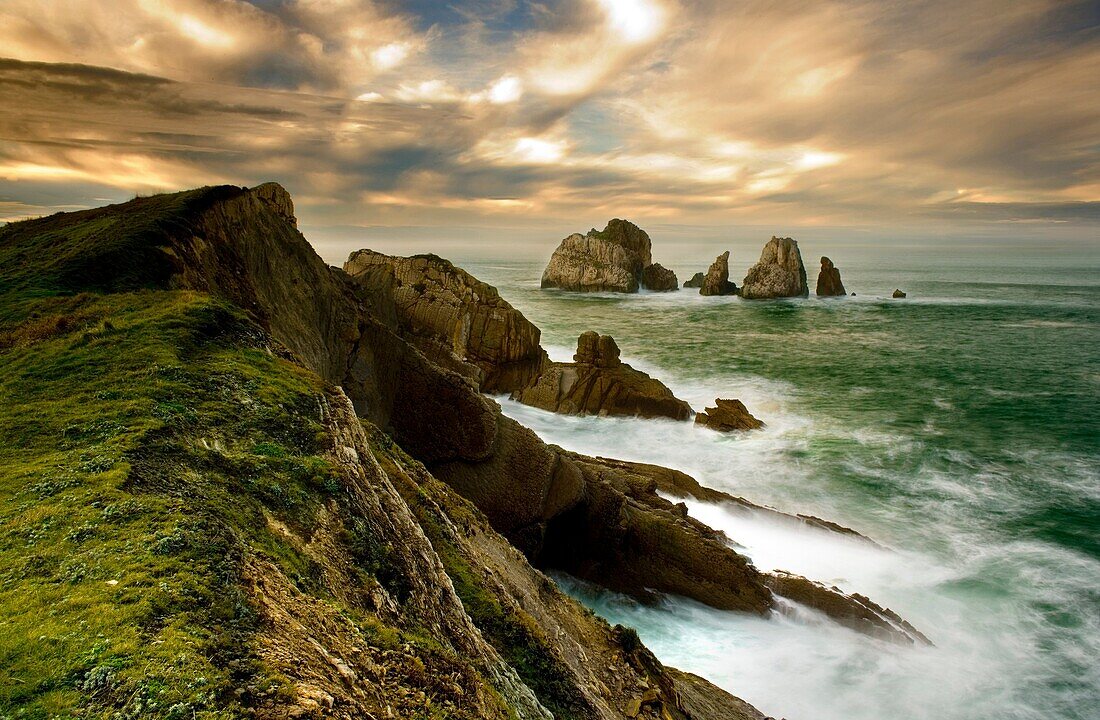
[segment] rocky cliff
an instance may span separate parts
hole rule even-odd
[[[759,261],[750,269],[743,282],[741,296],[747,299],[759,299],[789,297],[803,297],[808,295],[807,277],[797,242],[790,238],[773,237],[764,246]]]
[[[594,228],[584,235],[576,233],[565,238],[554,252],[542,276],[541,287],[584,292],[603,291],[633,293],[644,287],[658,291],[679,289],[673,272],[652,263],[650,238],[642,229],[630,222],[618,218],[610,220],[602,232]]]

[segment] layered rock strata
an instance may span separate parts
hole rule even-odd
[[[550,363],[535,383],[513,394],[513,398],[527,405],[565,414],[634,416],[646,418],[663,417],[678,420],[689,419],[693,411],[687,403],[675,397],[670,389],[658,380],[621,362],[617,345],[612,337],[589,331],[579,337],[574,363]]]
[[[743,282],[741,296],[747,299],[762,299],[788,297],[803,297],[808,295],[807,277],[797,242],[790,238],[773,237],[764,246],[759,261],[750,269]]]

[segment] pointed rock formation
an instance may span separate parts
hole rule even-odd
[[[716,296],[736,294],[737,290],[736,285],[729,281],[728,261],[730,253],[727,251],[717,257],[707,271],[700,289],[700,294],[706,296]]]
[[[697,272],[688,280],[683,283],[683,288],[702,288],[705,278],[704,272]]]
[[[514,393],[512,397],[522,403],[559,413],[583,415],[613,415],[647,417],[665,417],[677,420],[687,420],[691,415],[691,406],[678,398],[660,381],[621,362],[617,345],[611,336],[588,331],[580,335],[574,363],[551,363],[535,384]]]
[[[821,266],[817,282],[816,293],[819,296],[843,296],[847,294],[841,279],[839,270],[828,257],[822,256],[820,260]]]
[[[715,399],[716,407],[709,407],[696,415],[695,424],[700,425],[723,432],[758,429],[764,426],[763,422],[754,417],[739,399]]]
[[[641,281],[642,287],[652,291],[661,292],[675,291],[679,289],[678,279],[673,271],[664,267],[656,262],[643,268]]]
[[[807,278],[797,242],[790,238],[779,238],[773,236],[763,249],[758,263],[751,268],[745,278],[741,290],[741,297],[748,299],[760,299],[786,297],[803,297],[808,295]]]
[[[895,289],[892,294],[892,298],[897,299],[906,298],[908,294],[899,289]]]

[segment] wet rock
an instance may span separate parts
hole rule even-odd
[[[736,285],[729,281],[728,261],[730,253],[727,251],[718,256],[705,275],[700,290],[700,294],[706,296],[716,296],[736,294],[737,290]]]
[[[551,363],[534,384],[512,394],[512,398],[526,404],[562,414],[636,416],[645,418],[664,417],[685,421],[691,414],[691,406],[678,398],[660,381],[621,362],[617,345],[612,337],[589,331],[580,335],[574,363]]]
[[[906,298],[908,294],[899,289],[895,289],[892,294],[892,298],[897,299]]]
[[[704,426],[722,432],[752,430],[764,427],[764,423],[752,415],[741,401],[737,399],[715,399],[716,406],[707,408],[695,416],[695,424]]]
[[[664,292],[680,290],[677,278],[673,271],[665,268],[658,263],[654,263],[644,268],[642,272],[642,287],[652,291]]]
[[[744,280],[740,295],[747,299],[761,299],[787,297],[803,297],[808,295],[807,278],[797,242],[790,238],[773,237],[764,246],[759,260],[749,271]]]
[[[821,265],[817,282],[816,293],[819,296],[841,296],[846,295],[846,291],[842,282],[839,270],[828,257],[822,256],[820,261]]]
[[[612,219],[602,231],[593,229],[584,235],[576,233],[564,239],[554,252],[542,276],[541,287],[587,292],[607,291],[629,293],[637,292],[641,284],[642,271],[652,263],[650,238],[642,229],[626,220]]]
[[[688,280],[683,283],[683,288],[702,288],[705,278],[704,272],[697,272]]]

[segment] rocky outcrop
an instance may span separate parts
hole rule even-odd
[[[500,297],[496,289],[436,255],[394,257],[367,250],[352,252],[343,269],[370,291],[389,286],[400,332],[435,363],[469,377],[485,392],[507,392],[525,387],[538,376],[548,359],[540,344],[540,330]]]
[[[709,407],[695,416],[695,423],[720,432],[738,431],[758,429],[764,426],[763,422],[754,417],[740,400],[734,399],[715,399],[716,407]]]
[[[702,288],[705,280],[705,275],[701,272],[697,272],[688,280],[683,283],[683,288]]]
[[[761,299],[787,297],[803,297],[808,295],[807,277],[797,242],[790,238],[779,238],[773,236],[764,247],[759,260],[749,271],[744,280],[741,290],[741,297],[748,299]]]
[[[906,298],[908,294],[899,289],[895,289],[892,294],[892,298],[897,299]]]
[[[736,285],[729,281],[728,261],[730,253],[727,251],[717,257],[715,261],[709,268],[700,287],[700,294],[706,296],[718,296],[736,294],[737,290]]]
[[[841,280],[840,271],[828,257],[822,256],[820,260],[821,266],[818,277],[816,289],[816,295],[828,297],[835,296],[843,296],[847,294],[844,286]]]
[[[677,278],[673,271],[665,268],[656,262],[643,268],[641,283],[643,288],[657,292],[666,292],[679,290],[679,286]]]
[[[633,293],[642,288],[658,291],[677,290],[675,273],[651,262],[651,239],[642,229],[627,220],[611,219],[602,232],[594,228],[584,235],[576,233],[565,238],[554,252],[542,276],[541,287],[583,292],[612,292]]]
[[[830,587],[798,575],[779,571],[767,575],[766,584],[778,595],[821,612],[840,624],[870,636],[901,644],[912,644],[932,645],[931,640],[891,610],[882,607],[860,594],[847,594],[835,587]]]
[[[565,414],[633,416],[647,418],[663,417],[678,420],[687,420],[693,412],[687,403],[675,397],[670,389],[658,380],[621,362],[617,345],[612,337],[589,331],[580,335],[574,363],[551,363],[534,384],[512,394],[513,398],[527,405]]]

